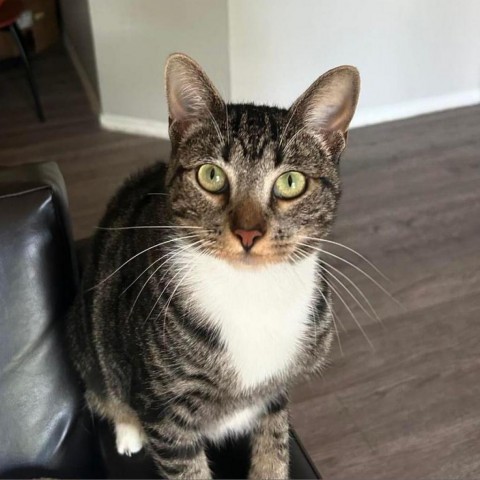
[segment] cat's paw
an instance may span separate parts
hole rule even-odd
[[[115,425],[116,437],[116,447],[119,454],[124,455],[130,456],[140,451],[143,447],[143,437],[142,433],[137,426],[129,423],[118,423]]]

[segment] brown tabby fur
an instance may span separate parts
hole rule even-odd
[[[175,55],[167,66],[167,92],[170,102],[172,153],[168,168],[159,163],[128,180],[110,203],[94,239],[91,260],[83,278],[83,292],[77,299],[69,321],[68,335],[72,358],[86,386],[86,397],[91,410],[115,422],[129,423],[139,428],[161,474],[171,478],[209,478],[211,474],[206,458],[203,431],[218,419],[255,404],[264,404],[264,412],[251,433],[252,451],[250,478],[286,478],[288,474],[288,391],[294,380],[317,373],[325,363],[333,333],[329,308],[330,292],[321,275],[327,275],[319,266],[317,287],[322,292],[310,321],[310,333],[294,365],[250,391],[240,388],[217,330],[195,318],[180,289],[176,294],[175,270],[167,259],[177,250],[180,236],[187,245],[198,241],[199,248],[242,268],[256,268],[281,261],[295,262],[298,256],[313,253],[298,245],[301,235],[323,238],[331,228],[340,194],[338,165],[358,93],[358,75],[351,67],[329,72],[318,80],[289,110],[244,104],[225,105],[199,66],[185,55]],[[250,192],[263,190],[265,182],[279,168],[287,165],[308,177],[307,191],[296,200],[281,200],[268,193],[263,205],[251,199]],[[323,126],[315,130],[315,104],[335,93],[335,78],[351,75],[351,99],[331,120],[334,130]],[[220,195],[206,194],[196,180],[198,167],[207,159],[217,159],[229,173],[230,188]],[[171,78],[182,81],[197,94],[195,103],[184,115],[174,103]],[[246,229],[262,228],[266,233],[247,256],[233,232],[238,227]],[[179,229],[180,226],[198,226],[205,230]],[[156,272],[161,257],[168,261]],[[175,93],[188,95],[188,88]]]

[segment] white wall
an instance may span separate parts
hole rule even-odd
[[[230,93],[230,74],[229,69],[227,0],[89,0],[98,70],[102,111],[101,121],[105,127],[135,132],[165,135],[168,117],[165,99],[163,71],[166,58],[172,52],[181,51],[190,55],[202,64],[216,84],[220,91],[228,97]]]
[[[229,0],[231,91],[233,101],[246,100],[288,106],[320,74],[332,67],[343,64],[352,64],[358,67],[362,76],[362,90],[358,113],[354,121],[356,125],[374,123],[452,107],[480,102],[480,0],[472,0]]]
[[[362,76],[362,90],[359,107],[353,125],[365,125],[480,102],[480,0],[129,0],[62,0],[62,10],[69,9],[69,28],[75,38],[90,73],[95,59],[102,110],[101,121],[106,128],[163,136],[167,134],[167,112],[163,81],[164,62],[170,52],[183,51],[198,60],[226,98],[235,101],[250,101],[288,106],[319,75],[328,69],[341,64],[353,64],[359,68]],[[86,11],[91,22],[95,55],[91,53],[89,26]]]
[[[63,31],[67,45],[75,65],[81,76],[82,81],[87,90],[92,88],[93,92],[88,92],[98,97],[98,82],[96,61],[93,40],[89,6],[88,0],[60,0],[60,9],[62,20],[62,25]]]

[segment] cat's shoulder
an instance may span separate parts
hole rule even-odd
[[[167,165],[162,162],[157,162],[134,173],[127,178],[108,203],[105,215],[101,224],[105,223],[109,223],[109,218],[112,213],[119,209],[123,211],[128,210],[144,199],[147,196],[151,194],[165,193],[165,181],[167,169]]]
[[[152,221],[149,214],[154,204],[156,214],[161,214],[163,202],[158,200],[163,197],[150,195],[165,193],[165,181],[167,169],[167,165],[161,162],[157,162],[137,172],[128,177],[108,203],[106,210],[93,236],[92,249],[94,259],[98,259],[108,245],[110,249],[114,243],[119,244],[119,250],[125,250],[124,238],[134,239],[139,235],[134,231],[127,237],[119,232],[111,230],[141,224],[148,224]]]

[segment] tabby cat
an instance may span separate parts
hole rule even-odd
[[[293,383],[322,369],[333,337],[329,290],[318,255],[318,247],[331,228],[340,194],[339,163],[359,94],[359,74],[353,66],[341,66],[321,75],[289,109],[247,104],[226,104],[199,65],[185,54],[174,54],[168,58],[165,71],[172,150],[169,164],[158,163],[129,179],[112,200],[94,238],[91,259],[84,276],[82,294],[78,296],[68,323],[68,337],[73,361],[86,386],[86,402],[94,412],[109,419],[115,427],[117,452],[129,455],[147,447],[161,475],[171,478],[212,478],[204,448],[207,442],[222,442],[226,437],[249,433],[252,451],[249,478],[288,478],[288,391]]]

